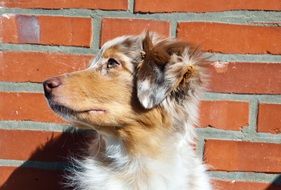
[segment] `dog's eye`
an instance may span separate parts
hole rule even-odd
[[[116,67],[119,65],[119,61],[118,63],[115,59],[111,58],[107,61],[107,67],[108,69]]]

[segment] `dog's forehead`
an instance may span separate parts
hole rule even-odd
[[[103,59],[109,58],[112,57],[118,53],[122,53],[126,54],[128,52],[133,51],[139,48],[140,48],[140,44],[138,43],[139,39],[139,36],[121,36],[106,42],[101,48],[100,50],[91,64],[90,67],[94,67],[97,64]]]

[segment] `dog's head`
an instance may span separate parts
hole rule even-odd
[[[48,100],[50,107],[58,114],[67,119],[106,133],[115,133],[129,126],[156,127],[166,126],[172,122],[167,115],[169,112],[169,101],[174,101],[173,105],[176,104],[180,105],[196,90],[194,84],[201,86],[201,80],[198,63],[202,61],[199,54],[186,43],[170,39],[161,39],[155,33],[148,33],[137,36],[126,36],[120,37],[105,43],[88,69],[52,78],[44,82],[45,95]]]

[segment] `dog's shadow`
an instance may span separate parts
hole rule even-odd
[[[80,158],[84,156],[86,151],[88,147],[89,142],[96,138],[96,133],[93,131],[82,131],[70,129],[61,134],[60,136],[53,137],[49,139],[47,143],[37,149],[29,158],[29,159],[22,164],[18,167],[8,166],[1,167],[0,178],[0,190],[53,190],[72,189],[70,188],[66,188],[64,184],[64,177],[67,173],[67,169],[70,165],[68,164],[70,160],[69,158]],[[5,181],[3,184],[3,180]]]
[[[37,149],[29,158],[29,159],[20,166],[15,169],[12,166],[2,167],[0,174],[0,183],[6,175],[10,176],[6,180],[2,185],[0,184],[0,190],[70,190],[73,188],[67,188],[64,184],[64,177],[67,173],[66,169],[70,160],[68,158],[82,158],[88,148],[88,144],[97,137],[96,133],[94,131],[84,130],[80,131],[69,129],[61,134],[60,136],[49,139],[47,143]],[[280,190],[281,184],[281,175],[279,175],[265,190]],[[43,162],[47,160],[51,160],[53,161]]]
[[[264,190],[280,190],[281,188],[281,174],[276,178],[275,179],[271,184],[272,185],[270,185]]]

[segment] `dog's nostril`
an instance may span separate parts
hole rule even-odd
[[[52,90],[53,89],[61,85],[62,84],[60,79],[58,78],[53,78],[51,79],[50,79],[46,81],[43,82],[44,90],[46,94],[51,92]]]
[[[61,83],[59,79],[55,78],[53,79],[47,80],[45,83],[47,87],[51,88],[55,88],[61,85]]]

